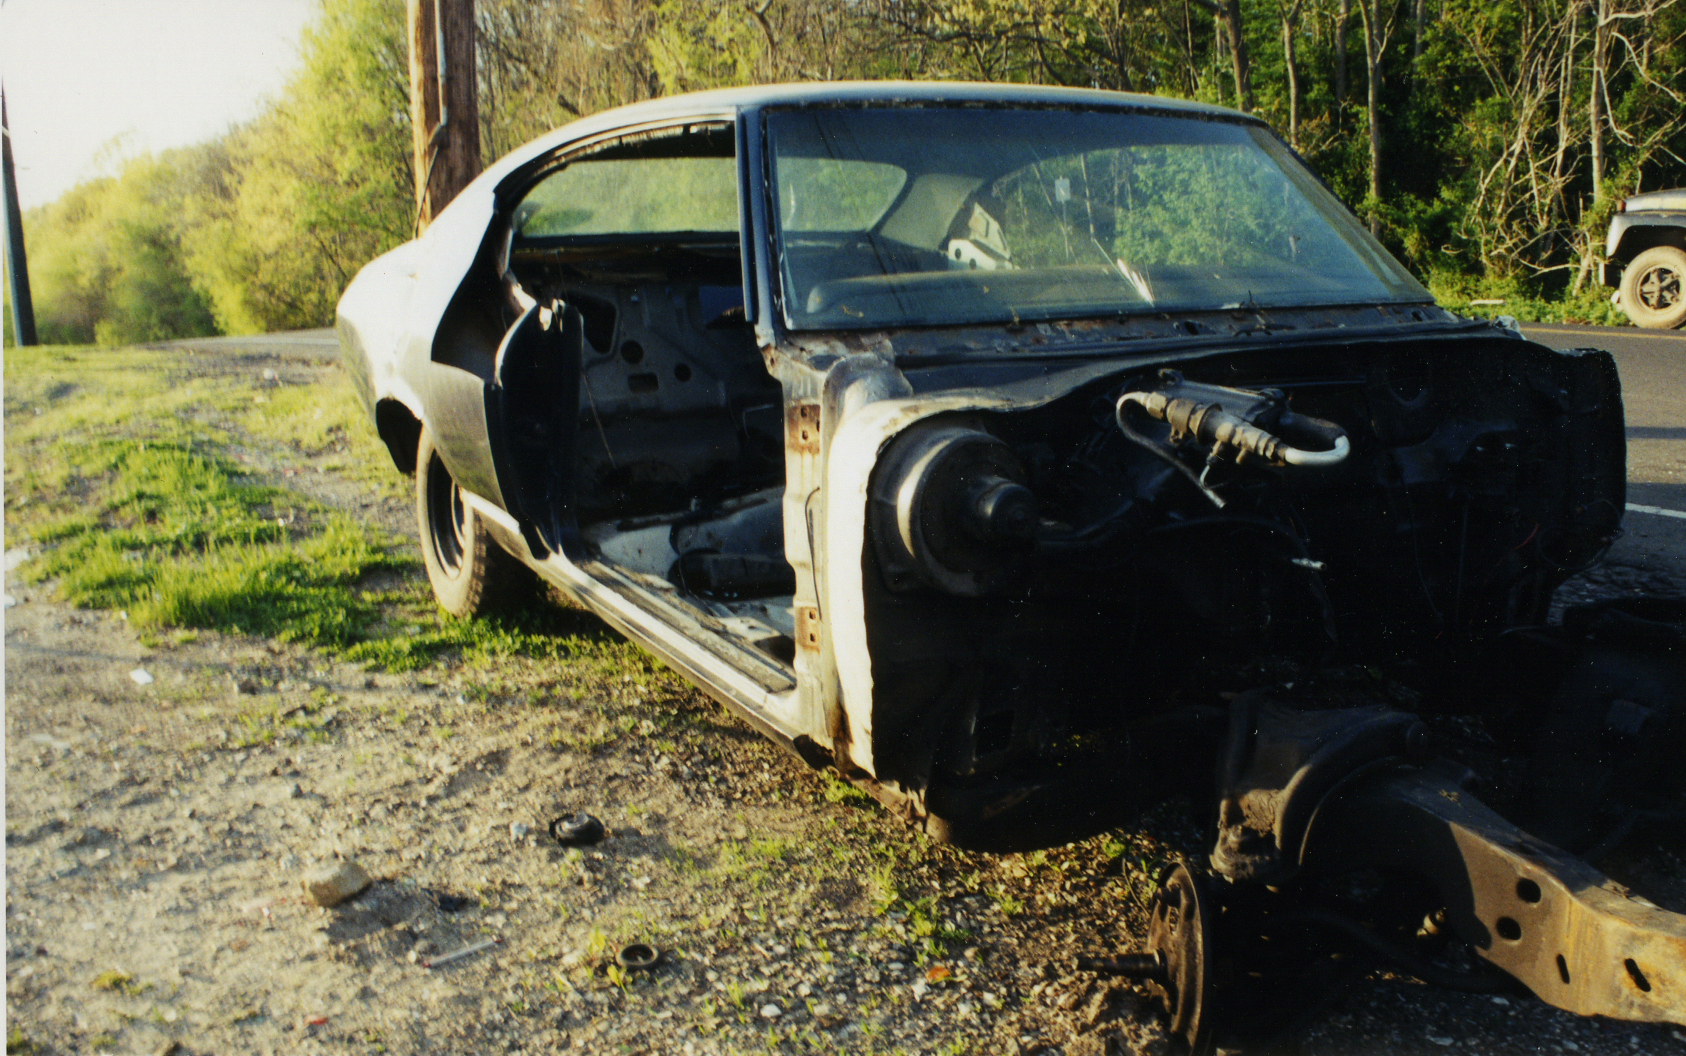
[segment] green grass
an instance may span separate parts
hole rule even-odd
[[[371,572],[412,568],[414,560],[395,554],[388,540],[351,519],[297,496],[247,482],[237,467],[187,441],[110,438],[62,452],[61,495],[46,502],[40,516],[25,519],[32,541],[50,548],[22,571],[32,580],[58,579],[61,597],[79,606],[125,610],[135,628],[196,627],[341,648],[353,642],[377,618],[374,608],[359,599],[353,588]]]
[[[5,360],[6,518],[9,547],[25,540],[35,553],[19,572],[77,606],[122,611],[148,647],[189,640],[194,629],[260,636],[315,647],[376,668],[412,671],[448,657],[479,665],[510,656],[562,663],[572,674],[646,683],[656,676],[656,664],[588,614],[536,601],[497,619],[454,620],[437,609],[411,546],[291,488],[286,472],[267,478],[253,467],[266,462],[293,474],[336,466],[378,495],[404,496],[411,485],[395,471],[342,372],[314,385],[261,385],[255,368],[189,370],[181,352],[58,346],[8,350]]]

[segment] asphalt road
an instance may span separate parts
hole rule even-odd
[[[1555,348],[1600,348],[1615,356],[1623,387],[1628,439],[1628,510],[1624,519],[1625,535],[1610,552],[1608,561],[1663,575],[1674,581],[1677,590],[1686,591],[1686,331],[1655,331],[1627,328],[1538,324],[1522,326],[1525,336]]]

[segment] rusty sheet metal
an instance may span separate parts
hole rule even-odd
[[[795,626],[797,647],[802,650],[819,651],[821,644],[821,618],[817,606],[799,606],[795,610]]]
[[[1312,861],[1349,867],[1370,863],[1407,869],[1433,880],[1446,902],[1450,927],[1485,959],[1514,976],[1545,1002],[1575,1013],[1629,1020],[1686,1024],[1686,916],[1659,908],[1570,854],[1530,836],[1463,791],[1426,770],[1374,780],[1328,804],[1314,828]]]
[[[789,406],[786,415],[786,447],[791,451],[807,454],[818,454],[821,448],[820,419],[820,406],[816,403],[799,403]]]

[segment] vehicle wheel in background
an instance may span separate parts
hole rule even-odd
[[[424,427],[419,438],[416,468],[416,506],[423,559],[432,589],[441,608],[457,617],[472,617],[486,613],[504,599],[519,571],[516,561],[491,539],[477,513],[463,501],[461,490],[440,459],[429,430]]]
[[[1636,325],[1647,328],[1674,329],[1686,322],[1686,252],[1672,246],[1658,246],[1639,254],[1624,270],[1622,277],[1620,307]]]

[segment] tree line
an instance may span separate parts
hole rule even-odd
[[[482,157],[495,158],[546,130],[610,106],[688,90],[761,82],[891,77],[1048,83],[1148,93],[1216,103],[1262,115],[1411,268],[1447,299],[1484,292],[1542,295],[1596,306],[1606,296],[1595,280],[1605,226],[1618,198],[1639,190],[1686,185],[1686,0],[478,0],[476,37]],[[84,184],[25,216],[42,340],[108,344],[327,325],[342,287],[363,263],[415,233],[404,0],[325,0],[301,42],[301,65],[283,92],[255,119],[206,144],[129,160],[113,175]]]

